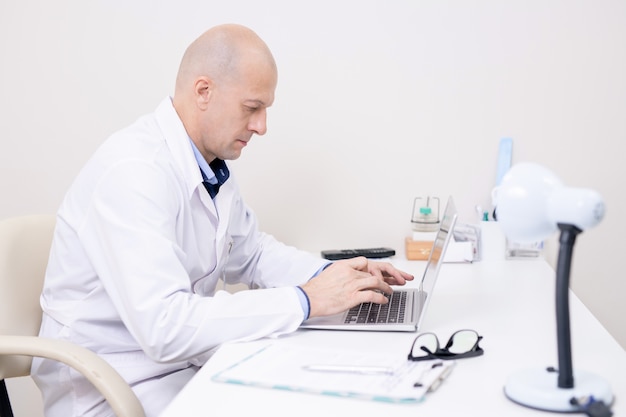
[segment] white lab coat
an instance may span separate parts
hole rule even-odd
[[[202,185],[202,178],[185,130],[168,97],[155,112],[109,138],[87,163],[71,187],[60,208],[41,303],[45,314],[40,335],[68,340],[94,350],[115,367],[139,395],[149,416],[158,412],[210,356],[214,348],[227,341],[249,340],[293,332],[303,320],[303,310],[294,286],[306,282],[325,264],[322,259],[289,247],[258,231],[254,215],[243,202],[232,174],[213,201]],[[43,393],[48,417],[78,415],[106,415],[110,411],[97,392],[79,375],[57,362],[36,360],[33,365],[33,376]],[[215,289],[224,273],[229,283],[241,282],[263,289],[230,294]]]

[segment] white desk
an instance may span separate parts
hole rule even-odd
[[[447,339],[454,330],[472,327],[484,337],[481,344],[486,353],[481,357],[459,360],[448,380],[422,403],[410,405],[392,404],[232,385],[211,382],[212,375],[252,352],[264,341],[228,345],[221,348],[190,382],[164,412],[161,417],[226,416],[247,415],[251,410],[257,415],[280,416],[419,416],[525,416],[554,414],[530,409],[511,403],[503,393],[503,386],[509,375],[521,369],[557,366],[554,294],[554,272],[544,260],[514,261],[495,260],[466,264],[444,264],[422,330],[435,332],[441,339]],[[594,373],[608,380],[616,397],[613,409],[615,416],[626,415],[626,353],[572,292],[570,298],[573,366],[578,369]],[[390,355],[406,356],[415,333],[337,332],[329,331],[301,330],[292,335],[278,339],[278,343],[298,343],[324,347],[334,346],[375,351],[388,351]],[[425,262],[393,261],[397,266],[420,276]]]

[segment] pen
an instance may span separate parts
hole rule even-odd
[[[394,373],[392,368],[377,366],[370,366],[348,365],[306,365],[301,368],[308,371],[324,372],[345,373],[370,374],[370,375],[377,374],[383,374],[390,375]]]

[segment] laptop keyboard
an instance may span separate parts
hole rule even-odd
[[[391,296],[390,300],[387,304],[363,303],[354,307],[348,311],[345,320],[345,324],[380,323],[404,323],[405,319],[405,312],[407,300],[407,291],[394,291]]]

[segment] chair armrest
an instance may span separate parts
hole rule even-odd
[[[93,352],[83,347],[66,341],[32,336],[0,335],[0,355],[21,355],[35,357],[41,357],[61,362],[75,369],[85,376],[102,394],[118,417],[145,417],[145,412],[140,402],[126,381],[120,376],[118,372],[103,359]]]

